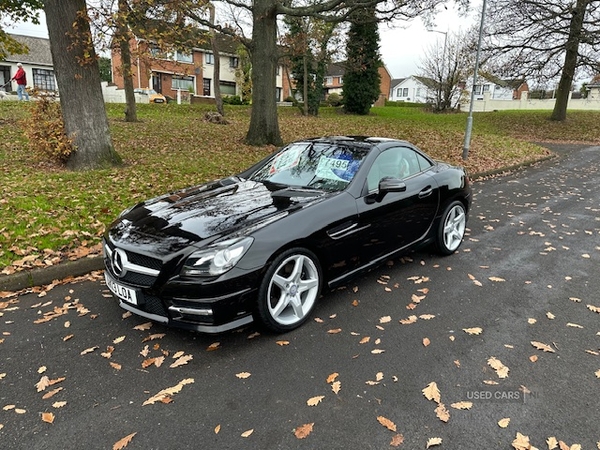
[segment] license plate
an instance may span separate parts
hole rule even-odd
[[[113,294],[122,300],[132,304],[138,305],[138,301],[137,294],[135,290],[122,285],[110,277],[106,271],[105,273],[105,279],[107,286]]]

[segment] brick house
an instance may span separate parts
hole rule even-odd
[[[214,100],[214,56],[208,39],[204,39],[195,46],[187,51],[161,52],[159,48],[150,41],[136,38],[131,41],[130,46],[132,55],[132,71],[134,88],[151,88],[168,97],[175,98],[180,90],[185,96],[189,95],[198,100]],[[240,60],[238,52],[239,43],[224,35],[219,35],[217,40],[220,56],[220,88],[222,96],[241,95],[241,89],[236,74]],[[289,79],[285,74],[283,66],[278,66],[276,85],[277,90],[275,94],[278,102],[290,95]],[[123,75],[121,69],[121,56],[118,48],[114,48],[111,52],[113,83],[120,88],[124,87]]]
[[[343,62],[329,64],[327,72],[324,82],[324,94],[326,99],[330,94],[334,93],[342,95],[343,87],[343,78],[345,71],[345,67]],[[390,73],[385,65],[381,65],[378,70],[381,78],[379,99],[375,102],[375,106],[384,106],[387,99],[388,101],[392,80]]]

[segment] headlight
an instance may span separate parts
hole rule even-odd
[[[235,266],[251,246],[253,238],[247,237],[240,239],[232,239],[224,241],[193,253],[187,259],[181,271],[182,276],[195,276],[199,277],[206,276],[215,276],[223,274]]]

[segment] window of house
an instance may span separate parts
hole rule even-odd
[[[203,81],[203,96],[210,96],[211,94],[211,79],[204,78]]]
[[[232,96],[236,95],[236,83],[234,82],[220,81],[220,87],[221,95],[224,96]]]
[[[329,86],[333,84],[333,77],[326,77],[325,79],[325,83],[328,87]]]
[[[416,89],[416,95],[417,97],[421,96],[421,92],[422,90],[420,87]]]
[[[474,88],[474,94],[477,95],[481,95],[482,87],[481,85],[475,85]]]
[[[214,63],[214,55],[211,53],[205,53],[205,62],[206,64],[213,65]]]
[[[239,64],[239,58],[235,57],[230,57],[229,60],[229,64],[230,68],[238,68]]]
[[[194,81],[194,77],[188,76],[172,76],[172,89],[190,90],[194,90],[195,83]]]
[[[281,66],[277,65],[276,70],[276,76],[279,76],[280,74],[280,67]]]
[[[488,84],[486,84],[482,86],[482,92],[485,93],[490,91],[490,85]]]
[[[176,51],[175,54],[175,60],[179,62],[192,63],[193,61],[193,57],[191,53],[187,53],[180,51]]]
[[[409,89],[407,88],[403,88],[402,96],[404,97],[408,97],[409,93]]]
[[[32,71],[34,88],[42,90],[51,91],[56,90],[54,74],[53,70],[43,69],[39,69],[33,68]]]
[[[401,97],[402,95],[402,88],[397,88],[396,97]]]
[[[276,89],[276,100],[277,102],[281,101],[282,92],[282,88],[278,87]]]

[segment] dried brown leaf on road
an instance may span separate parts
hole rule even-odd
[[[303,439],[309,436],[313,430],[314,423],[308,423],[298,427],[294,430],[294,434],[297,439]]]
[[[555,351],[553,348],[546,344],[538,341],[531,341],[531,345],[535,347],[535,348],[539,350],[544,350],[542,351],[547,352],[554,353]]]
[[[436,403],[440,403],[441,399],[440,391],[439,390],[436,383],[432,382],[426,386],[422,391],[425,397],[429,400],[435,401]]]
[[[113,445],[112,450],[121,450],[125,448],[131,442],[133,438],[137,433],[138,432],[135,432],[131,434],[126,436],[118,441]]]
[[[389,419],[383,416],[377,416],[377,421],[386,428],[391,431],[396,432],[397,430],[396,424]]]

